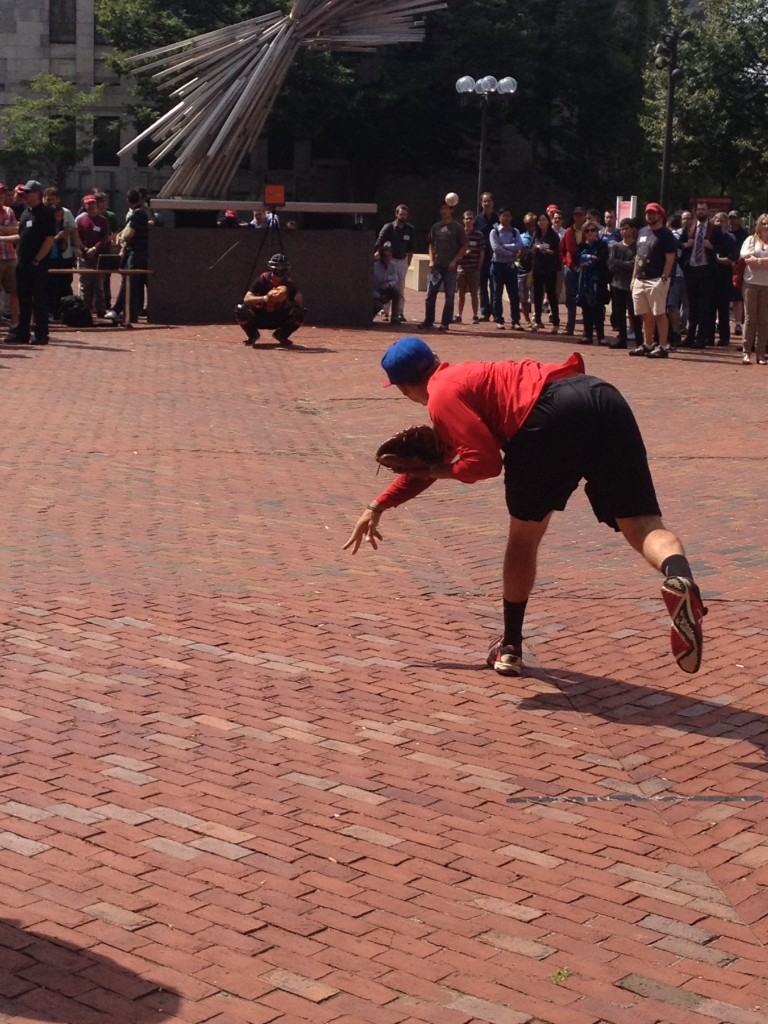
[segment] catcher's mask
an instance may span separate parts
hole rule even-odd
[[[290,264],[287,257],[283,254],[279,253],[272,256],[269,260],[267,264],[268,269],[273,272],[279,272],[288,273],[290,270]]]
[[[394,342],[385,353],[380,363],[388,376],[388,381],[385,386],[417,383],[434,363],[435,357],[430,347],[421,339],[417,337],[403,337]]]

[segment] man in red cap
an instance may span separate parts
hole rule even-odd
[[[647,225],[640,230],[637,241],[636,256],[631,288],[635,313],[643,319],[644,342],[628,352],[632,356],[647,356],[655,358],[667,358],[669,353],[667,342],[669,326],[666,309],[672,274],[676,260],[677,241],[672,231],[665,226],[666,212],[658,202],[648,202],[645,211]]]
[[[108,253],[111,240],[109,224],[105,216],[98,213],[97,196],[90,194],[83,197],[82,203],[84,210],[75,220],[82,247],[80,255],[82,266],[86,269],[93,270],[97,269],[99,255]],[[98,274],[83,274],[81,278],[83,299],[92,313],[102,319],[106,313],[105,277]]]

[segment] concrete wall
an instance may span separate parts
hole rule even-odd
[[[274,252],[283,251],[291,261],[293,277],[302,293],[308,310],[307,322],[321,325],[368,326],[372,319],[372,269],[375,234],[366,230],[302,230],[282,233],[282,240],[248,228],[178,228],[157,229],[151,232],[149,266],[155,272],[149,277],[148,298],[148,318],[155,323],[230,323],[233,318],[233,311],[255,276],[266,268],[266,262]]]

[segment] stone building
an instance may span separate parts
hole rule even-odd
[[[167,171],[141,166],[142,159],[133,154],[118,158],[117,150],[134,135],[133,127],[126,117],[127,88],[107,67],[104,58],[109,49],[100,43],[95,32],[94,0],[27,0],[23,5],[13,0],[0,0],[3,29],[3,46],[0,58],[0,108],[4,108],[25,91],[26,84],[36,75],[43,73],[53,74],[74,82],[86,92],[102,82],[105,87],[99,106],[93,110],[91,157],[77,165],[64,182],[57,182],[66,200],[76,204],[83,194],[96,188],[102,188],[111,196],[114,209],[125,209],[124,194],[128,188],[142,186],[156,192],[167,175]],[[9,183],[2,157],[2,140],[0,140],[0,173],[4,182]]]

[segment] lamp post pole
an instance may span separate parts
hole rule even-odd
[[[678,66],[678,45],[680,41],[691,41],[694,37],[693,30],[685,28],[681,31],[674,29],[664,34],[662,40],[655,48],[655,65],[658,70],[667,70],[667,83],[666,114],[660,189],[660,203],[666,210],[669,188],[671,162],[675,94],[675,87],[684,79],[684,70]]]
[[[517,90],[517,83],[515,79],[507,76],[499,80],[490,75],[477,80],[467,75],[458,79],[455,86],[457,91],[461,94],[475,93],[480,97],[481,109],[480,140],[479,144],[478,167],[477,202],[476,209],[480,210],[480,200],[483,190],[487,136],[487,124],[489,97],[491,93],[498,93],[502,95],[511,95]]]
[[[483,185],[485,168],[485,159],[487,136],[487,123],[489,99],[487,93],[484,93],[481,98],[481,120],[478,163],[477,195],[475,208],[478,212],[481,209],[480,202],[483,189]]]

